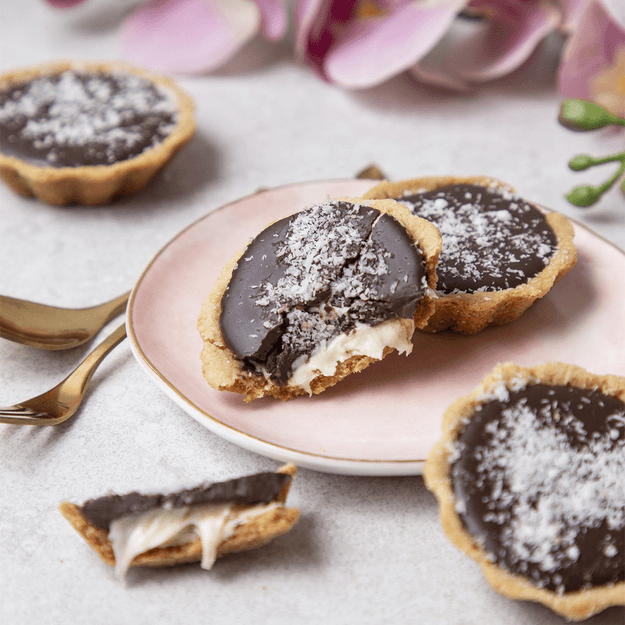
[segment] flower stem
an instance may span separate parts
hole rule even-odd
[[[625,152],[600,158],[593,158],[587,155],[579,155],[572,160],[568,165],[573,169],[577,171],[586,168],[611,162],[621,162],[620,166],[612,176],[602,184],[596,187],[588,185],[579,186],[575,188],[566,195],[567,200],[574,205],[581,207],[587,207],[595,203],[601,196],[604,193],[611,188],[614,184],[625,172]],[[625,194],[625,178],[622,187]]]
[[[608,190],[625,171],[625,152],[620,157],[621,165],[612,177],[610,178],[599,187],[601,190],[601,194]],[[616,159],[610,159],[613,160],[618,160]]]
[[[610,162],[619,161],[625,166],[625,152],[617,154],[600,158],[593,158],[593,165],[598,165]]]
[[[594,102],[578,99],[567,99],[562,102],[558,118],[560,124],[570,130],[580,132],[596,130],[609,125],[616,125],[625,126],[625,119],[612,114],[608,111]],[[567,200],[576,206],[585,207],[592,205],[625,173],[625,152],[598,158],[592,157],[586,154],[579,154],[572,158],[567,165],[574,171],[582,171],[594,166],[612,162],[619,162],[620,166],[612,176],[599,186],[584,185],[576,187],[566,195]],[[622,189],[625,194],[625,178],[622,184]]]

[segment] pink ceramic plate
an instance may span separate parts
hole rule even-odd
[[[297,184],[264,191],[232,203],[207,215],[179,234],[157,254],[140,279],[130,298],[127,327],[134,355],[166,394],[206,428],[240,446],[281,461],[292,461],[301,466],[329,472],[359,475],[419,475],[427,454],[439,437],[442,413],[454,399],[471,391],[498,362],[513,361],[525,366],[555,360],[577,364],[593,372],[625,375],[625,254],[578,223],[575,227],[579,258],[577,266],[517,322],[470,337],[449,333],[416,335],[413,353],[408,357],[394,354],[318,396],[298,398],[284,403],[268,398],[245,404],[239,395],[215,391],[203,380],[199,358],[202,344],[195,327],[200,307],[224,264],[269,223],[329,197],[361,194],[375,183],[364,179]]]

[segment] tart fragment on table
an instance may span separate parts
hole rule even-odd
[[[245,402],[267,395],[286,400],[300,395],[320,393],[351,373],[356,373],[395,350],[409,354],[412,348],[411,338],[415,328],[425,324],[433,308],[436,263],[441,244],[437,229],[427,221],[413,216],[405,207],[391,200],[379,201],[348,198],[341,198],[311,207],[271,224],[227,264],[203,305],[197,326],[204,343],[201,358],[204,377],[213,388],[244,394]]]
[[[217,483],[208,483],[166,494],[133,492],[123,495],[110,494],[90,500],[79,506],[66,501],[61,503],[59,510],[87,543],[108,565],[115,566],[118,577],[124,577],[130,566],[162,567],[200,561],[202,568],[211,569],[216,558],[230,553],[244,551],[260,547],[290,530],[297,521],[301,511],[284,506],[296,468],[294,464],[286,464],[274,472],[260,473]]]
[[[442,526],[447,536],[458,548],[478,562],[487,581],[501,594],[514,599],[540,602],[570,620],[582,620],[609,607],[625,603],[625,378],[612,375],[595,375],[571,364],[553,363],[528,368],[507,363],[496,367],[470,395],[456,400],[444,414],[442,438],[428,456],[423,473],[426,486],[438,499]]]
[[[14,70],[0,76],[0,176],[8,186],[20,195],[37,198],[50,204],[61,205],[76,203],[92,205],[105,203],[116,196],[133,193],[143,188],[194,134],[193,101],[171,78],[151,74],[138,67],[119,62],[94,62],[60,61],[54,63]]]
[[[407,206],[414,214],[432,221],[441,233],[443,241],[437,271],[438,278],[436,308],[424,330],[434,332],[448,329],[473,335],[489,326],[508,324],[518,318],[537,300],[543,297],[576,263],[577,255],[573,240],[574,230],[568,219],[559,213],[542,211],[536,206],[518,196],[508,184],[486,176],[462,177],[436,176],[395,182],[384,181],[363,194],[365,198],[393,198]]]

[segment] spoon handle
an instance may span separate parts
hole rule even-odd
[[[127,337],[126,324],[122,323],[116,330],[93,350],[70,375],[71,375],[75,385],[79,387],[82,396],[86,387],[97,368],[107,355],[122,341]]]

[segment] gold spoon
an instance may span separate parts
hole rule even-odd
[[[126,328],[124,323],[88,355],[78,367],[58,385],[50,390],[38,396],[15,405],[0,409],[0,423],[27,425],[55,425],[65,421],[75,414],[81,403],[88,383],[96,369],[109,352],[126,337]]]
[[[76,347],[90,340],[96,334],[113,318],[125,310],[129,292],[117,298],[95,307],[76,309],[60,308],[0,295],[0,337],[36,348],[50,350],[62,350]]]

